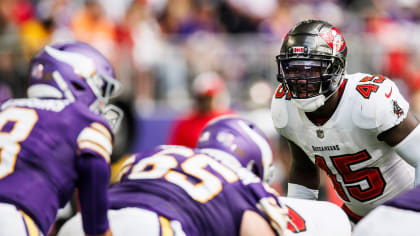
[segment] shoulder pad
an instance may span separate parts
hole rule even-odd
[[[279,91],[282,92],[282,84],[280,84],[275,93],[272,99],[271,108],[271,114],[273,122],[275,128],[283,128],[287,125],[288,121],[288,113],[285,99],[287,99],[287,95],[279,96]]]
[[[100,123],[94,122],[87,127],[82,130],[77,138],[77,142],[79,150],[84,151],[82,150],[87,150],[90,152],[94,152],[98,154],[104,158],[109,164],[112,151],[113,146],[112,141],[112,136],[110,130],[106,127]]]
[[[32,108],[50,111],[56,112],[60,112],[61,111],[68,106],[71,102],[67,100],[59,99],[50,99],[28,98],[22,98],[20,99],[10,99],[6,101],[1,105],[1,109],[4,109],[8,107],[16,106]]]
[[[355,95],[352,99],[354,100],[354,104],[352,112],[352,118],[355,125],[364,129],[372,129],[376,128],[378,130],[378,134],[398,124],[406,117],[409,107],[408,103],[401,94],[398,88],[393,81],[382,76],[368,76],[361,78],[354,88],[356,90]]]

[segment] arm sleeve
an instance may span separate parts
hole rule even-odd
[[[79,176],[78,186],[79,192],[79,198],[83,223],[83,228],[86,234],[92,234],[92,235],[105,233],[109,226],[107,217],[108,203],[108,198],[107,191],[110,175],[110,169],[108,164],[104,159],[93,152],[84,152],[78,160],[77,165]]]

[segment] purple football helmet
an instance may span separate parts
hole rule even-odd
[[[209,122],[205,127],[200,136],[197,146],[200,149],[216,149],[233,155],[240,163],[244,167],[250,170],[266,182],[270,183],[273,177],[274,171],[272,151],[268,140],[262,131],[253,123],[245,119],[232,115],[227,115],[216,118]]]
[[[111,105],[107,105],[110,97],[115,96],[120,87],[120,83],[116,80],[114,71],[110,63],[101,53],[91,46],[82,42],[76,41],[72,42],[48,45],[41,49],[32,59],[30,65],[29,85],[27,93],[29,98],[45,98],[66,99],[72,102],[79,102],[88,106],[90,110],[103,115],[113,117],[110,121],[111,126],[117,127],[122,117],[122,113],[120,109]]]

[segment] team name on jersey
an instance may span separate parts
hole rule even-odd
[[[340,150],[340,149],[339,145],[332,145],[330,146],[312,146],[313,151],[336,151]]]
[[[63,110],[67,105],[71,103],[70,101],[66,100],[59,100],[53,99],[49,100],[43,99],[14,99],[6,102],[2,105],[2,109],[13,106],[20,106],[34,108],[51,111],[55,112],[59,112]]]

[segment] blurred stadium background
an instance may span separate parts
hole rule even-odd
[[[364,72],[374,74],[383,74],[393,79],[399,86],[405,96],[411,103],[415,112],[420,113],[420,48],[417,44],[420,40],[420,0],[414,0],[192,0],[0,0],[0,102],[9,97],[24,97],[29,58],[45,44],[76,39],[91,43],[111,60],[124,87],[124,91],[115,102],[125,108],[128,121],[121,134],[117,136],[115,160],[128,152],[141,151],[149,147],[166,142],[169,129],[175,117],[187,111],[192,103],[190,95],[192,80],[198,74],[209,71],[218,72],[223,78],[229,91],[229,102],[231,109],[257,122],[272,139],[279,169],[277,187],[281,192],[288,167],[287,147],[279,139],[272,127],[269,109],[271,96],[277,84],[275,56],[279,51],[282,38],[297,21],[313,18],[325,20],[336,26],[346,39],[349,50],[347,73]]]

